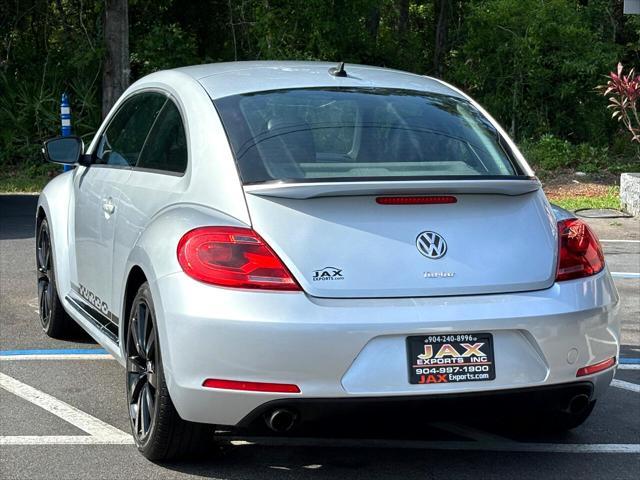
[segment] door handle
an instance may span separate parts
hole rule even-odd
[[[109,215],[113,214],[115,210],[115,206],[111,197],[104,199],[103,202],[102,207],[104,212],[108,215]]]

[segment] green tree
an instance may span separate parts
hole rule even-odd
[[[603,73],[609,71],[622,49],[611,41],[607,42],[590,22],[591,8],[566,0],[541,0],[534,3],[517,0],[488,0],[473,3],[467,15],[464,41],[454,53],[452,79],[463,86],[501,120],[516,138],[536,137],[549,131],[573,141],[606,141],[608,130],[600,99],[592,89]]]
[[[519,139],[534,142],[546,135],[539,152],[548,152],[549,137],[576,145],[584,141],[624,153],[627,142],[621,143],[618,125],[609,121],[605,100],[593,90],[620,60],[630,68],[640,66],[640,16],[622,16],[622,0],[190,0],[128,0],[130,81],[154,71],[191,64],[225,61],[274,59],[346,61],[396,68],[442,77],[471,93]],[[101,84],[108,52],[104,26],[106,5],[123,4],[120,0],[8,0],[0,3],[0,164],[19,165],[26,161],[38,163],[41,140],[59,132],[59,101],[61,92],[71,93],[74,131],[89,139],[101,119],[101,105],[110,93]],[[126,71],[127,58],[119,57],[123,66]]]

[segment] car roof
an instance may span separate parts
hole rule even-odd
[[[407,72],[371,66],[352,64],[345,64],[346,78],[329,74],[329,69],[338,65],[336,62],[284,61],[247,61],[206,64],[179,68],[175,70],[191,77],[202,85],[213,100],[233,95],[262,91],[298,88],[337,87],[391,88],[439,93],[459,97],[459,93],[435,79]]]

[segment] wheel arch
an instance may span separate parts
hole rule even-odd
[[[123,302],[121,326],[120,342],[126,341],[126,334],[129,324],[129,318],[132,305],[137,292],[141,285],[148,281],[147,276],[144,271],[139,265],[134,264],[129,271],[125,285]],[[122,343],[122,352],[125,353],[124,347],[124,343]]]
[[[39,205],[37,208],[36,219],[36,233],[43,219],[46,218],[46,213],[43,206]]]
[[[36,232],[45,217],[48,222],[54,264],[55,280],[60,295],[64,297],[71,289],[71,272],[72,262],[70,255],[72,248],[72,241],[70,234],[69,222],[73,212],[73,171],[56,176],[46,185],[39,197],[36,209]]]

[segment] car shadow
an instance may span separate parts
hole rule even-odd
[[[307,425],[288,437],[269,445],[270,437],[261,442],[260,437],[252,437],[232,443],[224,440],[205,456],[187,461],[158,463],[164,468],[180,473],[212,478],[244,479],[248,478],[273,479],[291,478],[302,479],[346,478],[365,479],[434,478],[439,474],[453,479],[458,474],[465,478],[474,464],[483,473],[479,478],[486,478],[485,473],[508,479],[518,467],[518,459],[522,454],[466,450],[429,449],[422,446],[421,442],[475,442],[471,438],[448,431],[446,424],[434,424],[426,419],[414,419],[413,423],[395,423],[393,418],[374,418],[365,419],[333,419],[322,424]],[[463,429],[469,427],[472,432],[488,422],[501,423],[503,428],[509,430],[508,422],[502,422],[499,411],[473,425],[452,424]],[[496,463],[488,472],[481,467],[487,462]],[[560,441],[564,436],[548,436],[547,441]],[[348,446],[341,444],[340,440],[348,441]]]

